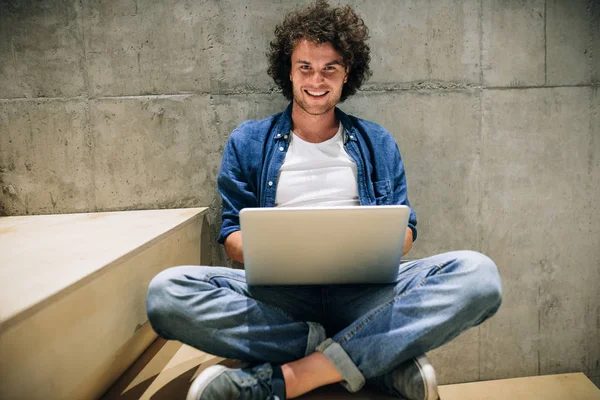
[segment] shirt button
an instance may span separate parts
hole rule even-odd
[[[281,134],[277,134],[276,137],[277,138],[281,137]]]
[[[272,180],[271,182],[270,180],[268,183],[269,186],[272,186],[273,184]]]
[[[281,151],[284,151],[284,147],[279,147],[280,152]]]
[[[353,137],[351,134],[350,139],[354,139],[354,135]]]
[[[288,135],[284,135],[284,139],[287,139],[288,137]]]

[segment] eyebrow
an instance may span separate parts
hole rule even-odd
[[[335,60],[325,64],[326,66],[333,65],[338,65],[343,66],[343,63],[339,60]],[[310,65],[312,64],[308,61],[303,60],[300,60],[296,61],[296,64],[306,64]]]

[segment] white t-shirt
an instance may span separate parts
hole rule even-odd
[[[275,203],[275,207],[314,207],[355,206],[359,205],[357,181],[357,168],[355,163],[345,150],[343,142],[344,136],[344,130],[341,123],[338,131],[334,137],[321,143],[308,143],[292,133],[284,162],[279,172]]]

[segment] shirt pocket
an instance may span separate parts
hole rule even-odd
[[[373,186],[376,200],[376,205],[389,205],[391,202],[391,197],[392,199],[391,193],[392,189],[391,188],[391,182],[388,180],[377,181],[373,182]]]

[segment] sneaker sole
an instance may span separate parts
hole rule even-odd
[[[425,381],[425,400],[438,400],[439,396],[437,388],[437,381],[436,377],[435,372],[431,364],[425,355],[421,355],[415,359],[417,365]]]
[[[220,365],[214,365],[209,367],[205,370],[195,379],[190,388],[186,397],[186,400],[199,400],[203,392],[208,385],[221,374],[227,371],[234,371],[240,369],[233,369]]]

